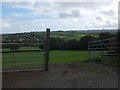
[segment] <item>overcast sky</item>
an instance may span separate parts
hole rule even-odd
[[[51,30],[84,30],[91,29],[89,30],[96,29],[105,29],[118,28],[118,3],[116,2],[3,2],[5,3],[0,3],[0,5],[2,8],[2,14],[0,14],[0,17],[2,17],[2,20],[0,20],[0,27],[2,27],[2,33],[16,33],[20,32],[39,31],[44,30],[47,28],[51,28]]]

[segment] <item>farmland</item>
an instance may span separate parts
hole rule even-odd
[[[3,53],[2,57],[3,63],[3,68],[23,68],[32,67],[36,67],[45,66],[43,65],[44,63],[43,53],[41,52],[18,52],[16,53]],[[78,62],[84,62],[88,60],[89,60],[90,57],[89,56],[88,51],[71,51],[73,50],[67,51],[60,51],[56,50],[58,51],[50,51],[50,59],[49,64],[72,64]],[[109,58],[101,62],[104,64],[107,64],[113,66],[118,66],[118,62],[117,58]]]
[[[80,88],[89,87],[118,87],[118,77],[117,70],[116,66],[118,66],[118,58],[108,58],[105,60],[103,60],[99,63],[95,63],[97,59],[89,57],[88,47],[87,46],[90,38],[92,37],[99,38],[97,34],[90,34],[88,35],[91,37],[84,37],[89,34],[82,33],[70,34],[61,32],[61,34],[55,34],[59,32],[55,32],[54,31],[54,36],[52,33],[51,36],[52,40],[50,42],[50,51],[49,66],[49,70],[45,71],[46,70],[42,71],[40,69],[45,66],[44,57],[43,59],[44,52],[40,52],[42,51],[38,45],[35,45],[36,44],[35,40],[32,41],[32,39],[37,39],[35,37],[31,38],[31,42],[27,39],[26,38],[27,43],[33,43],[34,45],[30,44],[21,45],[17,48],[7,48],[1,49],[6,52],[2,54],[2,69],[7,71],[12,70],[12,73],[7,72],[3,72],[3,87],[6,88],[17,88],[21,87],[27,88],[31,88],[52,87],[76,87]],[[75,48],[78,43],[78,47],[81,47],[81,50],[79,49],[74,50],[73,45]],[[23,70],[22,72],[13,72],[14,70],[18,70],[19,71]],[[88,41],[85,41],[85,38],[88,38]],[[84,46],[85,46],[85,50],[82,50]],[[59,48],[54,48],[59,45]],[[62,45],[62,43],[65,47],[64,49]],[[27,72],[23,72],[25,70],[29,71]],[[52,44],[53,45],[52,49],[51,51],[51,49]],[[110,64],[110,68],[109,66],[106,66]],[[15,43],[13,42],[8,42],[11,43]],[[15,51],[19,51],[20,52],[15,52]],[[106,65],[102,65],[103,64],[108,64]],[[111,66],[115,66],[116,67],[111,67]],[[13,37],[13,41],[15,41],[14,39]],[[97,53],[94,55],[98,55]],[[21,42],[24,43],[24,42],[25,41]]]
[[[43,56],[42,52],[18,52],[16,53],[3,53],[2,57],[3,63],[3,68],[6,67],[4,68],[9,67],[27,67],[34,66],[38,66],[42,64],[43,64],[43,58],[42,54]],[[88,52],[86,51],[50,51],[50,64],[64,64],[78,62],[84,61],[88,59]]]
[[[81,37],[84,37],[86,35],[95,36],[93,37],[98,37],[98,34],[96,33],[89,33],[81,31],[63,31],[65,32],[61,31],[62,32],[59,31],[57,32],[51,32],[51,36],[49,37],[54,38],[61,38],[65,40],[66,41],[72,40],[75,39],[73,40],[79,41]]]
[[[69,63],[79,62],[84,61],[88,59],[88,52],[86,51],[51,51],[50,54],[51,55],[50,58],[50,63],[53,64],[66,63],[66,64]]]
[[[80,30],[76,31],[74,30],[72,31],[51,31],[50,33],[50,37],[58,37],[63,38],[67,40],[74,39],[78,40],[82,37],[86,35],[91,35],[97,37],[98,37],[98,35],[102,32],[108,32],[112,34],[114,34],[118,31],[116,30]],[[22,42],[27,42],[25,41],[29,42],[27,41],[33,42],[37,42],[39,40],[43,39],[43,37],[45,34],[45,32],[28,32],[24,33],[20,33],[8,34],[3,34],[2,37],[2,42],[15,42],[15,41],[19,42],[17,41]]]
[[[88,50],[87,52],[88,48],[87,45],[91,37],[92,37],[94,41],[94,38],[99,40],[99,31],[63,31],[52,31],[50,35],[50,62],[48,63],[53,64],[66,64],[70,63],[81,62],[85,61],[89,59]],[[34,45],[27,45],[29,46],[22,45],[24,46],[19,46],[18,50],[36,50],[38,51],[23,52],[19,52],[13,53],[15,52],[3,53],[2,56],[3,64],[3,68],[21,67],[19,68],[23,67],[40,66],[44,64],[43,52],[40,52],[40,49],[38,45],[35,45],[35,44],[39,42],[37,41],[39,38],[39,41],[44,34],[45,36],[45,32],[29,32],[31,33],[27,33],[11,34],[4,34],[2,39],[4,43],[17,43],[15,42],[22,43],[33,43]],[[112,66],[116,66],[117,64],[117,59],[116,61],[112,60],[107,60],[102,63],[109,64],[115,64]],[[10,51],[10,48],[4,48],[3,51]],[[111,35],[114,33],[110,34]],[[89,37],[84,37],[87,36]],[[82,42],[81,40],[82,38]]]

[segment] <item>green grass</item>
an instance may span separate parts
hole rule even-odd
[[[66,41],[73,40],[73,39],[77,41],[79,41],[82,36],[80,36],[74,35],[76,36],[72,36],[66,37],[63,39]]]
[[[2,59],[3,63],[1,64],[3,64],[3,68],[5,68],[12,67],[10,68],[15,67],[23,67],[36,66],[37,64],[37,66],[42,64],[43,63],[43,59],[42,54],[43,56],[42,52],[19,52],[15,53],[3,53],[2,55]]]
[[[72,35],[68,36],[70,35],[62,36],[50,36],[53,38],[61,38],[65,40],[66,41],[75,39],[73,40],[75,40],[79,41],[81,37],[85,36],[85,34],[80,34],[78,35]]]
[[[98,62],[102,64],[107,65],[114,67],[118,67],[120,62],[119,63],[119,58],[117,56],[111,57],[107,56],[103,58],[100,57],[99,53],[95,54],[94,55],[94,56],[88,59],[88,61],[93,62]]]
[[[3,64],[3,68],[14,68],[21,67],[19,68],[26,67],[40,66],[44,64],[43,60],[44,61],[42,57],[43,53],[41,52],[18,52],[16,53],[3,53],[2,56]],[[49,64],[69,64],[79,62],[83,62],[89,59],[88,51],[73,51],[69,50],[71,51],[50,51],[50,59]],[[103,61],[102,62],[103,64],[107,64],[113,66],[118,66],[118,62],[117,58],[108,58]]]
[[[118,56],[103,56],[103,57],[102,59],[101,55],[104,55],[103,51],[91,51],[91,55],[89,56],[91,56],[88,60],[92,62],[99,62],[103,64],[115,67],[118,67],[118,63],[120,63],[120,62],[117,61],[119,61]]]
[[[64,38],[69,36],[51,36],[49,37],[56,38]]]
[[[39,65],[43,64],[43,60],[42,55],[44,55],[40,52],[19,52],[15,53],[3,53],[2,57],[3,63],[3,68],[9,68],[18,67],[22,67],[37,66],[41,66]],[[64,64],[78,62],[78,61],[80,62],[84,61],[88,59],[88,52],[86,51],[50,51],[50,64]]]
[[[78,41],[82,38],[80,37],[84,37],[86,35],[81,33],[75,33],[77,34],[67,35],[52,35],[49,37],[56,38],[61,38],[65,40],[66,41],[73,40],[73,39],[77,41]],[[94,35],[90,34],[91,36],[98,37],[98,35],[97,35],[92,34]],[[89,35],[89,34],[88,33],[88,35]]]
[[[72,39],[79,41],[81,37],[82,36],[78,36],[77,35],[73,36],[50,36],[53,38],[61,38],[65,40],[65,41],[74,40]]]
[[[118,67],[120,62],[117,61],[119,61],[118,57],[111,57],[113,58],[108,57],[108,58],[102,61],[101,63],[115,67]]]
[[[80,62],[84,61],[88,59],[88,52],[86,51],[51,51],[50,54],[50,64],[58,64],[62,63],[66,64],[69,63]]]
[[[21,50],[40,50],[39,47],[31,46],[22,46],[18,49]],[[10,48],[5,48],[3,49],[1,50],[3,51],[10,51]]]
[[[30,46],[23,46],[25,47],[20,47],[19,51],[20,50],[39,50],[39,47],[36,47],[32,46],[34,47]]]

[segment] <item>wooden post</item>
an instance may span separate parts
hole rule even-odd
[[[48,70],[49,58],[49,47],[50,39],[49,41],[50,35],[50,29],[48,27],[46,30],[46,35],[45,48],[45,70]]]
[[[90,42],[88,42],[88,53],[90,59]]]

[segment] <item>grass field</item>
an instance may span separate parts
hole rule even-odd
[[[16,68],[19,67],[17,68],[21,67],[20,68],[24,67],[22,68],[27,67],[32,67],[43,66],[44,63],[43,54],[42,52],[18,52],[16,53],[3,53],[2,56],[3,63],[2,63],[3,68]],[[88,51],[73,51],[69,50],[71,51],[50,51],[50,59],[49,64],[70,64],[78,62],[83,62],[88,60],[89,58]],[[104,64],[107,64],[113,66],[118,66],[118,62],[117,58],[109,58],[101,62]]]
[[[16,67],[25,67],[34,66],[38,66],[42,64],[43,64],[43,53],[41,52],[19,52],[15,53],[3,53],[2,56],[3,64],[3,68],[6,68],[11,67],[9,68]],[[65,63],[64,64],[77,62],[80,61],[84,61],[88,59],[88,52],[86,51],[50,51],[50,64],[61,64]]]
[[[18,49],[21,50],[40,50],[39,47],[39,46],[34,47],[36,46],[22,46]],[[0,50],[5,51],[10,51],[10,48],[3,48],[5,49],[0,49]]]
[[[81,37],[86,36],[84,35],[73,35],[71,36],[50,36],[53,38],[61,38],[65,40],[66,41],[73,40],[73,39],[77,41],[79,41]]]
[[[88,55],[88,51],[51,51],[50,54],[50,64],[55,64],[66,63],[64,64],[68,63],[81,62],[87,60],[89,58]]]
[[[118,56],[103,56],[104,53],[100,51],[94,52],[95,51],[91,52],[94,54],[90,56],[92,57],[89,58],[89,60],[95,62],[99,62],[100,59],[100,63],[107,65],[114,66],[114,67],[118,67],[120,65],[118,64],[119,62],[118,63],[119,59]],[[101,58],[101,54],[102,56],[104,58]]]
[[[54,35],[52,35],[49,37],[56,38],[61,38],[65,40],[66,41],[73,40],[73,39],[77,41],[78,41],[83,37],[86,35],[90,35],[94,37],[98,37],[98,35],[94,34],[85,34],[79,33],[76,33],[72,34],[68,35],[70,34],[66,35],[68,34],[63,35],[65,34],[56,35],[58,34]]]
[[[42,54],[43,56],[42,52],[18,52],[14,53],[13,52],[9,53],[4,53],[2,54],[2,58],[3,64],[2,62],[3,66],[2,64],[3,68],[8,68],[8,67],[12,68],[16,67],[14,68],[19,67],[28,67],[41,65],[43,62],[43,58]]]

